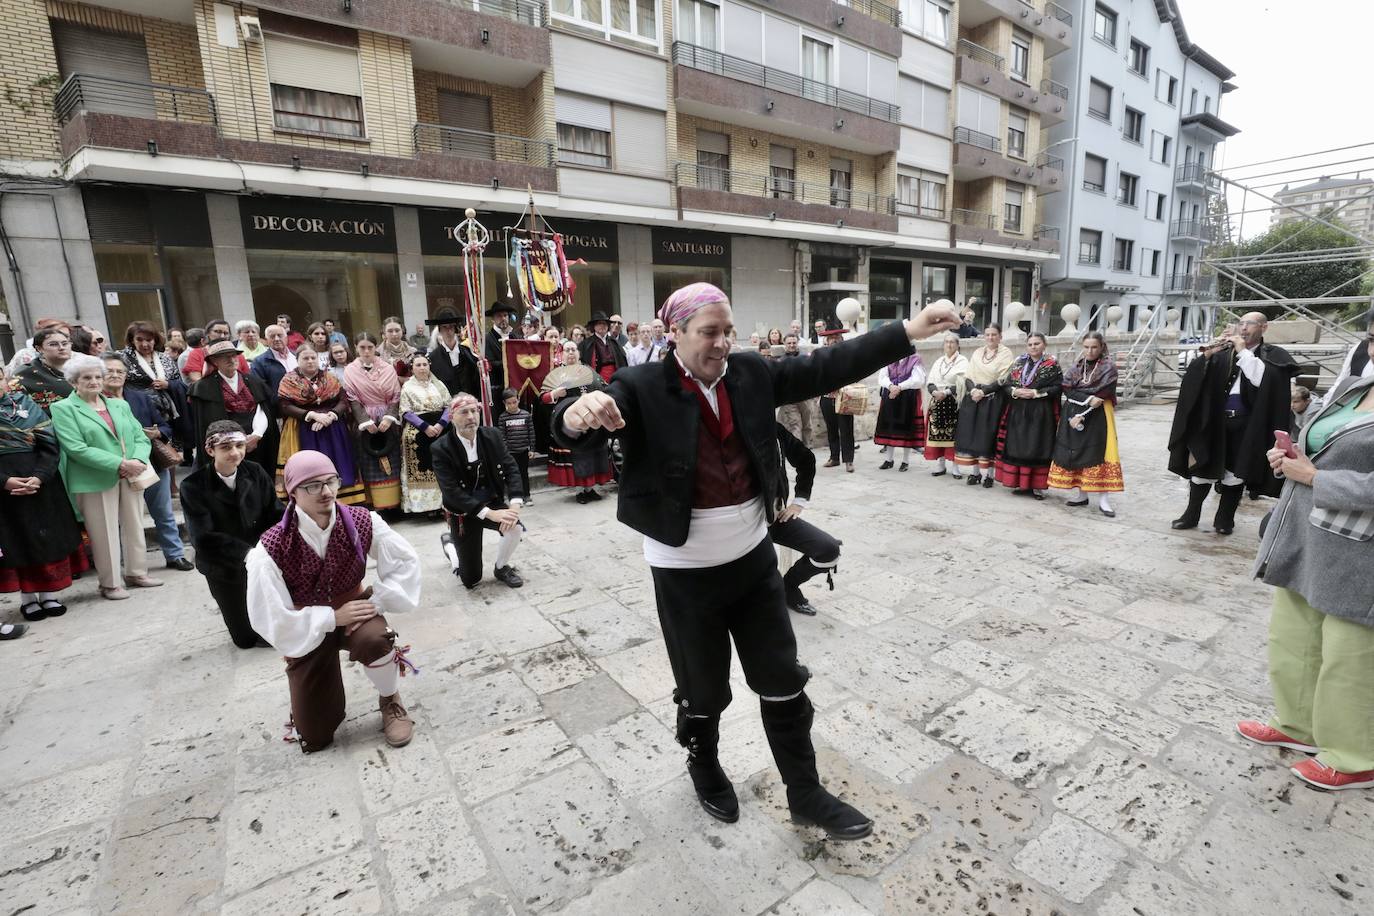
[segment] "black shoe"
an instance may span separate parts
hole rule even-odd
[[[1183,515],[1171,522],[1171,528],[1175,530],[1184,530],[1196,528],[1200,520],[1202,508],[1211,490],[1211,485],[1204,483],[1190,483],[1188,507]]]
[[[799,589],[788,589],[786,595],[785,601],[789,610],[805,616],[815,616],[818,612],[810,603]]]
[[[575,501],[579,504],[586,504],[588,500],[586,491],[580,491],[575,497]]]
[[[587,500],[588,501],[598,501],[603,499],[602,495],[593,489],[584,490]]]
[[[1022,496],[1031,495],[1033,490],[1026,488],[1014,488],[1012,491],[1012,495]]]
[[[967,486],[977,486],[980,482],[980,476],[976,474],[970,473],[967,477]]]
[[[518,588],[522,587],[524,583],[522,578],[515,572],[511,566],[507,566],[494,568],[493,574],[495,579],[502,582],[511,588]]]
[[[1114,510],[1110,509],[1103,508],[1099,505],[1099,511],[1106,517],[1111,518],[1115,518],[1116,514]]]
[[[988,476],[983,478],[982,483],[983,488],[992,488],[995,484],[995,480],[993,476]]]
[[[39,602],[33,601],[22,605],[20,611],[24,620],[30,622],[35,622],[45,619],[48,615]]]
[[[931,476],[934,477],[944,476],[947,472],[946,470],[940,470],[938,471],[931,472]]]
[[[1044,501],[1046,498],[1045,494],[1033,490],[1029,491],[1034,500],[1039,501]]]
[[[761,700],[761,713],[765,732],[786,789],[789,810],[795,823],[820,826],[832,840],[848,841],[861,839],[872,833],[873,821],[851,806],[839,800],[822,787],[816,770],[815,755],[810,735],[815,710],[803,692],[793,699],[782,701]]]
[[[27,630],[27,626],[23,624],[5,624],[0,626],[0,640],[11,640],[21,638]]]
[[[739,817],[739,803],[732,784],[718,761],[719,716],[701,717],[688,717],[684,708],[678,705],[676,741],[688,749],[687,769],[701,806],[710,816],[724,823],[735,823]]]
[[[1090,500],[1086,498],[1079,501],[1073,501],[1071,500],[1066,502],[1066,506],[1073,508],[1084,507],[1089,505]]]
[[[887,460],[880,464],[878,470],[886,470],[890,469],[894,466],[894,462],[891,460]]]
[[[194,564],[183,556],[167,562],[167,568],[184,572],[194,571]]]
[[[909,470],[909,464],[906,462],[902,462],[898,468],[899,472],[905,472]]]
[[[54,599],[49,599],[42,602],[42,610],[48,618],[60,617],[66,614],[68,609],[64,604]]]
[[[1222,486],[1220,499],[1213,523],[1213,529],[1217,535],[1229,535],[1233,533],[1235,525],[1235,513],[1244,494],[1245,488],[1242,484],[1234,486]]]

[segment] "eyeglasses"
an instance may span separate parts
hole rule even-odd
[[[307,494],[313,496],[317,496],[326,488],[332,491],[337,491],[340,485],[341,481],[337,475],[324,479],[303,484],[298,488]]]
[[[106,342],[104,337],[94,337],[93,342],[97,344],[101,344]]]

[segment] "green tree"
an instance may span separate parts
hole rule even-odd
[[[1240,269],[1243,276],[1280,294],[1283,298],[1314,299],[1325,295],[1342,296],[1360,295],[1362,286],[1361,277],[1371,267],[1368,259],[1311,264],[1281,264]],[[1305,220],[1276,225],[1263,234],[1238,246],[1224,245],[1213,249],[1209,256],[1217,258],[1264,254],[1316,252],[1355,246],[1358,242],[1350,233]],[[1218,299],[1257,300],[1261,295],[1243,284],[1235,283],[1229,277],[1221,276],[1218,282]],[[1282,309],[1263,309],[1271,318],[1279,316]],[[1332,306],[1338,312],[1341,306]]]

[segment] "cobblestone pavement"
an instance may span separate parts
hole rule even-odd
[[[68,912],[737,914],[966,913],[1202,914],[1300,909],[1309,914],[1374,912],[1374,794],[1309,791],[1287,773],[1293,753],[1245,746],[1233,730],[1234,719],[1269,712],[1265,660],[1268,590],[1246,580],[1263,504],[1246,504],[1234,537],[1169,531],[1185,489],[1162,469],[1169,408],[1132,408],[1120,417],[1128,489],[1115,518],[967,487],[923,470],[879,472],[871,443],[860,450],[858,473],[822,469],[810,517],[846,541],[835,591],[809,590],[821,616],[794,620],[815,703],[822,771],[831,786],[878,820],[873,838],[838,846],[789,823],[753,701],[739,676],[723,728],[722,758],[743,799],[739,823],[719,825],[697,808],[670,730],[672,685],[636,535],[614,522],[614,500],[578,507],[567,494],[539,495],[517,563],[529,584],[518,592],[490,582],[463,594],[439,555],[437,524],[403,523],[426,565],[425,611],[394,621],[424,671],[402,687],[419,729],[410,747],[391,751],[381,740],[375,695],[360,670],[345,670],[350,713],[335,747],[308,758],[281,741],[287,694],[278,656],[232,649],[198,575],[165,572],[169,587],[119,604],[97,600],[89,576],[72,591],[71,612],[0,648],[0,911],[8,915]],[[0,619],[17,619],[16,602],[7,598]]]

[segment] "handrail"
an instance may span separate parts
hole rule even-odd
[[[951,222],[957,225],[967,226],[973,228],[996,230],[996,215],[988,212],[961,208],[956,208],[951,211]]]
[[[894,123],[900,122],[900,106],[872,98],[822,82],[748,60],[676,40],[672,47],[672,63],[712,73],[797,97],[808,99],[840,109]]]
[[[685,187],[758,197],[791,200],[802,203],[834,207],[838,209],[860,210],[890,215],[896,213],[894,197],[783,177],[726,169],[687,162],[676,162],[673,169],[675,186]]]
[[[1053,226],[1043,224],[1035,225],[1033,237],[1038,240],[1060,240],[1060,228]]]
[[[958,53],[993,67],[999,71],[1005,71],[1006,61],[1004,57],[978,44],[967,39],[959,38],[957,44]]]
[[[1212,238],[1211,226],[1201,219],[1189,219],[1187,220],[1177,220],[1170,223],[1170,236],[1197,239],[1208,241]]]
[[[74,73],[63,83],[54,96],[53,107],[55,117],[59,124],[65,124],[81,111],[105,112],[152,119],[217,124],[217,113],[213,95],[204,89],[134,81],[113,77]]]
[[[1046,78],[1041,80],[1041,91],[1067,101],[1069,97],[1069,87],[1050,78]]]
[[[1072,26],[1074,21],[1073,14],[1068,10],[1054,2],[1046,2],[1045,12],[1055,19],[1068,25]]]
[[[1060,157],[1053,156],[1043,152],[1035,158],[1035,165],[1038,167],[1063,171],[1064,167],[1064,160]]]
[[[547,168],[553,167],[555,159],[555,145],[550,141],[427,123],[416,123],[412,129],[413,146],[415,153],[436,153],[468,158],[520,162]]]
[[[901,25],[901,13],[897,8],[880,0],[842,0],[846,5],[873,18],[887,23],[895,27]]]
[[[1201,184],[1208,187],[1219,187],[1221,183],[1216,173],[1199,163],[1195,162],[1187,162],[1177,167],[1175,174],[1175,184]]]
[[[967,144],[996,153],[1001,153],[1001,139],[996,137],[963,127],[955,127],[954,142]]]
[[[538,27],[548,26],[548,15],[545,3],[535,0],[445,0],[451,5],[489,15],[501,17],[515,22]]]

